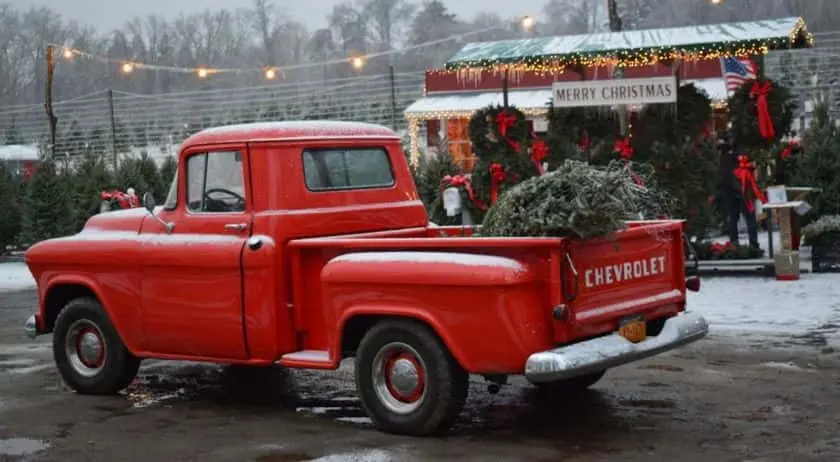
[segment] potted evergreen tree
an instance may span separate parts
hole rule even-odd
[[[840,272],[840,215],[825,215],[806,226],[803,230],[805,245],[812,246],[812,268],[815,273],[836,272]]]

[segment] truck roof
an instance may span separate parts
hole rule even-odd
[[[362,139],[369,138],[384,139],[399,139],[399,135],[391,129],[380,125],[356,122],[321,120],[264,122],[229,125],[210,128],[201,131],[187,138],[182,144],[181,148],[197,145],[220,143],[320,139],[338,138],[343,139]]]

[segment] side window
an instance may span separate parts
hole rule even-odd
[[[241,154],[237,152],[209,152],[211,153],[192,155],[187,160],[187,207],[190,212],[241,212],[245,211],[246,196],[243,167]]]
[[[327,190],[384,188],[394,185],[394,176],[388,153],[384,148],[329,148],[325,149],[308,149],[303,152],[303,165],[305,182],[308,189],[312,191],[323,191]]]

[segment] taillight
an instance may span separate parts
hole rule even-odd
[[[694,276],[687,279],[686,280],[686,289],[695,292],[699,292],[701,286],[701,282],[699,277],[698,276]]]

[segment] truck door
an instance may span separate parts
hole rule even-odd
[[[161,219],[147,218],[143,224],[144,250],[142,276],[142,305],[145,335],[148,349],[153,353],[215,358],[243,359],[247,356],[244,335],[243,317],[242,252],[251,230],[252,220],[246,145],[233,145],[186,153],[182,158],[173,191],[157,215]],[[171,228],[167,233],[165,222]]]

